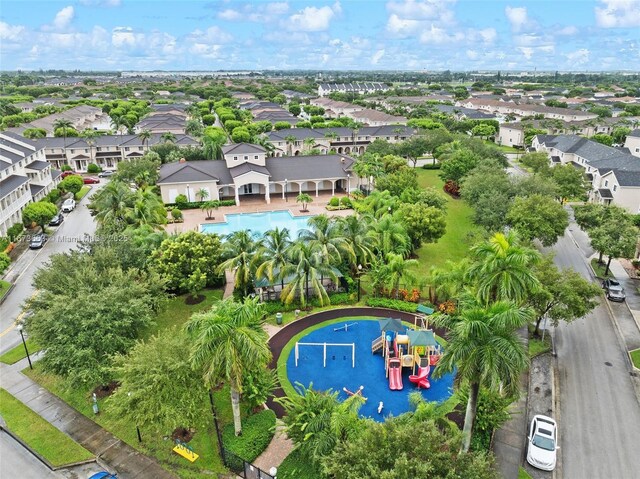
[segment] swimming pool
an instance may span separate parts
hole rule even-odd
[[[436,380],[429,375],[431,389],[419,389],[409,381],[410,368],[402,368],[403,390],[389,390],[389,380],[385,377],[384,358],[379,354],[371,354],[371,343],[373,339],[380,337],[380,328],[377,319],[357,317],[359,318],[347,318],[343,321],[331,323],[302,337],[298,342],[311,343],[336,343],[355,344],[355,368],[352,362],[352,348],[348,346],[327,346],[326,364],[323,368],[323,346],[299,346],[298,366],[295,362],[295,346],[291,351],[287,359],[287,377],[293,386],[297,382],[307,387],[313,382],[313,389],[338,391],[340,401],[348,397],[343,388],[356,392],[360,386],[364,386],[362,393],[367,400],[360,410],[360,415],[381,421],[390,414],[397,416],[410,410],[409,393],[419,391],[426,400],[441,402],[449,398],[453,392],[454,373],[447,374]],[[381,400],[384,406],[381,415],[377,410]],[[345,331],[344,324],[350,324],[349,328]]]
[[[246,230],[250,230],[261,235],[267,231],[276,228],[288,228],[292,239],[297,238],[298,232],[308,227],[307,221],[312,216],[294,216],[288,211],[271,211],[262,213],[226,214],[224,223],[212,223],[200,225],[200,231],[204,233],[215,233],[222,236],[227,235],[236,231]]]

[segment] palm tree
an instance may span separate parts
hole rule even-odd
[[[147,150],[148,150],[148,145],[149,141],[152,136],[152,134],[150,130],[146,129],[144,129],[137,135],[142,141]]]
[[[390,288],[395,290],[395,298],[398,299],[399,295],[399,290],[401,281],[415,281],[416,278],[409,269],[416,266],[420,263],[414,259],[404,259],[402,255],[392,253],[388,253],[385,258],[386,262],[385,266],[387,279]]]
[[[217,141],[216,141],[211,137],[205,135],[202,140],[203,142],[203,153],[206,159],[211,160],[217,160],[222,159],[223,155],[222,148],[221,144]]]
[[[276,279],[280,279],[281,283],[281,290],[284,290],[284,278],[283,274],[289,262],[288,250],[291,244],[288,228],[277,228],[267,231],[264,235],[260,253],[265,260],[259,266],[256,272],[258,278],[266,278],[273,283]]]
[[[288,149],[289,156],[293,156],[293,146],[297,140],[298,139],[294,136],[292,135],[288,135],[285,137],[285,141],[287,145]]]
[[[261,136],[255,137],[254,144],[256,144],[261,146],[266,149],[267,157],[273,157],[276,148],[275,147],[267,137]]]
[[[252,299],[247,298],[241,303],[228,299],[218,302],[209,311],[194,314],[185,327],[193,342],[190,357],[194,366],[202,368],[205,382],[209,388],[213,388],[221,380],[229,384],[236,437],[242,434],[240,407],[240,397],[244,375],[249,371],[254,371],[265,366],[271,360],[271,353],[267,342],[269,338],[263,328],[264,318],[263,307],[256,298]]]
[[[173,133],[169,132],[168,132],[161,134],[161,139],[166,143],[175,143],[176,141],[176,137]]]
[[[304,229],[299,232],[299,238],[308,243],[322,255],[324,261],[329,264],[335,264],[340,263],[345,256],[349,256],[353,262],[353,253],[350,249],[345,237],[342,235],[339,224],[336,220],[325,215],[321,214],[313,217],[308,220],[308,225],[311,229]]]
[[[223,273],[227,270],[233,270],[235,278],[235,288],[242,290],[242,297],[246,297],[253,282],[255,277],[255,272],[260,261],[260,256],[258,253],[261,243],[249,230],[241,230],[230,234],[226,237],[224,256],[228,259],[219,265],[218,269],[219,273]]]
[[[467,271],[469,267],[467,259],[456,262],[447,260],[444,266],[440,268],[434,267],[431,268],[429,274],[430,287],[432,290],[430,297],[432,302],[451,299],[460,297],[465,290],[468,284]]]
[[[135,227],[146,225],[159,230],[166,223],[167,213],[161,200],[149,187],[137,189],[133,196],[133,203],[131,209],[128,214],[128,222]]]
[[[59,129],[62,129],[63,133],[63,139],[64,137],[63,144],[66,149],[66,146],[67,130],[72,128],[73,126],[72,122],[69,120],[65,118],[58,118],[58,119],[54,121],[53,125],[54,129],[54,132]]]
[[[305,193],[301,193],[297,196],[296,201],[298,203],[302,203],[302,210],[300,210],[304,212],[308,211],[307,206],[308,208],[308,204],[312,202],[313,200],[309,194]]]
[[[81,135],[84,139],[88,145],[90,149],[90,162],[93,163],[95,162],[93,151],[94,153],[94,147],[96,143],[96,138],[98,134],[95,130],[88,128],[81,133]]]
[[[532,267],[540,260],[540,254],[534,250],[526,247],[520,246],[515,232],[511,231],[506,235],[498,232],[488,240],[473,247],[471,251],[472,262],[467,272],[469,280],[475,285],[478,298],[485,306],[492,302],[510,300],[519,305],[525,300],[529,292],[535,291],[540,285]]]
[[[303,306],[307,304],[309,297],[309,288],[313,291],[314,295],[318,297],[322,306],[330,302],[327,292],[322,282],[322,278],[326,276],[331,278],[336,283],[337,277],[332,269],[324,260],[321,254],[310,245],[302,240],[297,240],[291,246],[288,251],[289,255],[289,263],[285,267],[282,274],[286,277],[292,276],[291,280],[285,287],[281,294],[281,298],[285,303],[290,304],[298,295]]]
[[[195,196],[199,198],[201,202],[206,200],[208,199],[210,195],[208,190],[204,188],[200,188],[197,192],[196,190]]]
[[[366,199],[365,206],[366,210],[372,214],[374,218],[378,219],[396,210],[396,208],[399,202],[399,198],[393,195],[387,190],[382,191],[376,190],[371,193]]]
[[[310,152],[313,148],[315,145],[316,147],[316,142],[314,138],[307,138],[303,140],[303,143],[304,149],[307,153]]]
[[[121,231],[125,229],[127,225],[133,201],[133,195],[130,189],[123,182],[117,181],[111,181],[103,188],[91,198],[91,208],[97,211],[96,220],[101,226],[113,231]]]
[[[116,117],[112,117],[111,122],[112,127],[113,127],[117,134],[118,132],[122,135],[123,133],[121,129],[124,126],[126,126],[124,118],[119,116],[114,116]]]
[[[374,256],[373,250],[374,246],[373,238],[367,234],[372,222],[371,216],[363,215],[350,215],[346,217],[342,217],[337,220],[341,228],[341,232],[351,252],[353,260],[352,267],[352,272],[356,272],[358,265],[366,265],[370,263]]]
[[[446,373],[450,373],[457,369],[457,380],[467,382],[470,388],[463,429],[463,437],[462,452],[468,452],[476,413],[478,396],[481,386],[508,394],[514,394],[518,391],[520,374],[528,365],[528,355],[523,343],[516,330],[525,325],[533,319],[534,313],[531,308],[516,307],[512,302],[498,302],[486,307],[475,307],[463,310],[459,316],[442,315],[433,319],[435,324],[448,330],[448,344],[433,374],[434,377],[439,377]]]
[[[410,251],[411,243],[406,231],[402,225],[393,219],[392,215],[385,215],[374,223],[369,231],[369,236],[372,238],[377,254],[384,258],[389,253],[393,253],[405,255]]]

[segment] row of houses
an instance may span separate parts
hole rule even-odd
[[[32,128],[40,128],[46,130],[46,135],[52,137],[55,132],[55,125],[58,120],[68,120],[76,131],[82,131],[86,129],[101,130],[107,130],[111,127],[110,117],[99,108],[87,105],[79,105],[69,109],[34,120],[15,128],[11,128],[11,131],[20,132]],[[24,112],[26,108],[21,108]]]
[[[155,104],[151,106],[152,111],[135,125],[135,132],[140,132],[144,130],[148,130],[152,133],[171,133],[177,135],[186,133],[186,124],[188,116],[186,112],[186,105],[173,103],[175,104]]]
[[[625,208],[631,213],[636,214],[640,213],[640,154],[636,156],[617,148],[609,147],[583,137],[575,135],[538,135],[533,139],[532,146],[538,151],[545,152],[549,155],[551,164],[571,165],[583,171],[590,182],[592,187],[588,197],[590,201],[603,204],[613,204]],[[636,145],[640,153],[640,134],[637,129],[628,145]]]
[[[367,126],[381,126],[389,124],[395,124],[406,125],[408,120],[404,117],[391,115],[384,112],[367,108],[351,103],[333,100],[321,97],[310,101],[310,105],[318,106],[324,108],[325,112],[324,116],[330,118],[348,117]]]
[[[505,116],[510,114],[521,117],[526,117],[540,115],[548,119],[555,119],[565,121],[577,121],[594,119],[599,118],[597,114],[584,111],[565,108],[548,107],[543,105],[529,104],[520,104],[510,101],[506,101],[474,98],[471,98],[456,102],[456,106],[484,111]]]
[[[177,196],[182,194],[190,201],[197,200],[196,193],[205,189],[210,200],[234,199],[237,204],[241,204],[246,198],[262,197],[266,203],[270,203],[272,197],[287,197],[305,192],[317,197],[322,193],[330,193],[334,195],[340,192],[349,193],[361,182],[352,169],[355,160],[345,155],[330,154],[326,155],[302,156],[268,157],[266,149],[258,145],[242,143],[223,146],[224,161],[184,161],[161,165],[158,183],[164,203],[174,203]]]
[[[46,159],[44,149],[35,145],[28,140],[18,135],[7,132],[0,132],[0,236],[6,236],[9,228],[15,224],[22,222],[22,212],[29,202],[41,200],[61,181],[61,171],[54,169]]]
[[[350,83],[320,83],[318,87],[318,96],[323,97],[335,92],[340,93],[344,93],[367,94],[384,92],[389,91],[389,86],[384,83],[378,82],[354,82]]]
[[[254,121],[269,121],[273,124],[280,122],[286,122],[293,126],[302,120],[295,116],[278,104],[273,102],[258,100],[250,100],[239,103],[239,108],[251,111]]]

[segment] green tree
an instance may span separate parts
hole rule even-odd
[[[59,131],[61,132],[64,139],[63,142],[64,147],[66,148],[66,139],[70,130],[74,130],[71,121],[65,118],[59,118],[54,121],[53,126],[56,133]],[[60,135],[55,135],[58,136]]]
[[[400,254],[388,253],[385,257],[385,272],[384,274],[388,282],[389,289],[395,290],[395,298],[398,299],[400,286],[403,281],[415,282],[416,279],[412,272],[412,268],[416,267],[419,264],[417,260],[413,259],[404,259]]]
[[[32,223],[39,225],[44,233],[46,227],[54,216],[57,214],[57,209],[55,205],[46,201],[31,202],[23,209],[22,214],[23,222],[26,227],[30,227]]]
[[[63,179],[59,184],[58,189],[62,191],[74,194],[78,193],[82,188],[84,184],[82,177],[78,175],[69,175]]]
[[[288,110],[292,115],[297,116],[301,113],[301,108],[299,104],[291,104],[290,106],[289,104]]]
[[[213,201],[204,201],[201,206],[200,208],[206,213],[206,215],[205,219],[210,220],[210,219],[214,219],[213,212],[218,209],[220,205],[220,201],[216,200],[211,200]]]
[[[164,300],[164,283],[157,274],[133,269],[123,269],[115,252],[107,248],[98,248],[92,254],[76,251],[52,256],[48,266],[37,271],[34,276],[34,285],[40,293],[30,301],[30,306],[34,313],[27,321],[26,327],[33,339],[46,350],[40,362],[44,370],[61,375],[71,382],[85,385],[106,384],[112,377],[111,369],[114,354],[125,353],[130,349],[141,332],[153,323],[155,317]]]
[[[521,304],[525,301],[529,294],[539,288],[539,281],[533,272],[532,267],[540,260],[540,255],[534,250],[520,245],[517,235],[512,231],[506,235],[502,233],[496,233],[488,240],[478,244],[471,249],[471,263],[467,271],[467,279],[475,286],[477,296],[480,302],[487,306],[496,301],[512,301],[517,304]]]
[[[614,142],[620,145],[622,145],[625,143],[627,135],[632,132],[631,128],[621,126],[614,128],[614,129],[611,136],[612,136]]]
[[[385,215],[372,224],[372,228],[369,231],[369,236],[372,238],[376,253],[383,257],[389,253],[393,253],[405,255],[410,251],[411,241],[404,226],[396,221],[391,215]]]
[[[128,212],[127,223],[135,228],[145,225],[155,229],[161,229],[167,222],[167,212],[159,196],[149,188],[138,188],[131,196],[131,206]]]
[[[133,194],[127,185],[120,181],[114,179],[97,193],[91,197],[91,202],[89,206],[96,214],[95,218],[101,228],[107,232],[123,232],[127,227],[129,214],[132,207],[133,198]]]
[[[231,136],[232,140],[236,143],[246,143],[250,142],[252,137],[250,133],[247,128],[243,127],[238,127],[233,130]]]
[[[354,258],[354,266],[361,265],[365,266],[372,260],[374,256],[373,252],[374,244],[373,238],[367,234],[371,223],[371,218],[364,215],[350,215],[338,219],[341,229],[341,233],[353,254]],[[355,274],[355,269],[352,270]]]
[[[331,303],[322,280],[327,277],[336,282],[338,278],[319,250],[302,240],[296,240],[288,250],[289,260],[282,273],[286,277],[291,277],[290,281],[285,286],[281,294],[281,298],[286,304],[290,304],[298,297],[303,307],[308,303],[310,292],[318,298],[321,306]]]
[[[536,173],[547,174],[550,168],[549,158],[547,154],[543,152],[532,152],[524,154],[520,158],[520,162],[525,166],[529,168]]]
[[[496,135],[496,129],[494,126],[487,124],[478,124],[472,128],[471,132],[473,136],[478,136],[484,139]]]
[[[256,274],[257,278],[266,278],[272,283],[277,280],[281,280],[281,290],[284,290],[284,278],[283,273],[289,263],[289,259],[288,252],[291,242],[288,228],[277,228],[267,231],[264,235],[260,250],[260,254],[264,259],[257,269]]]
[[[579,170],[570,165],[558,165],[551,169],[551,174],[552,178],[558,186],[558,191],[563,204],[566,199],[580,199],[585,195],[589,187],[583,170]]]
[[[417,189],[418,187],[417,177],[415,171],[412,169],[406,167],[393,173],[380,176],[376,181],[376,188],[380,191],[389,191],[393,196],[400,197],[403,192],[408,189]]]
[[[502,391],[509,395],[515,395],[519,387],[519,376],[528,365],[528,355],[516,330],[528,323],[534,316],[533,309],[518,307],[509,302],[497,302],[485,307],[464,308],[457,316],[442,315],[434,319],[435,324],[448,329],[448,344],[433,374],[434,378],[457,370],[458,378],[469,385],[469,393],[463,429],[464,436],[461,451],[466,453],[469,449],[475,419],[479,392],[481,387],[486,387],[495,393]]]
[[[623,258],[630,258],[634,255],[638,241],[638,229],[630,220],[630,214],[626,216],[612,216],[604,220],[601,225],[589,231],[592,247],[600,253],[600,260],[604,254],[609,258],[605,270],[605,277],[608,273],[612,259]]]
[[[171,291],[180,292],[188,291],[189,278],[196,272],[205,277],[205,285],[212,286],[219,283],[220,275],[217,270],[222,258],[222,245],[218,236],[206,234],[194,231],[188,231],[179,235],[170,237],[164,240],[157,250],[153,251],[152,260],[154,267],[166,281],[167,288]]]
[[[26,128],[22,133],[22,134],[25,138],[34,139],[38,139],[45,138],[47,133],[46,129],[40,128]]]
[[[465,176],[477,166],[480,160],[478,156],[469,149],[465,148],[454,152],[445,160],[441,162],[440,178],[445,182],[450,180],[459,183],[461,179]]]
[[[116,174],[111,181],[118,180],[125,183],[135,183],[138,188],[155,185],[159,177],[160,158],[158,154],[152,151],[139,158],[118,162]]]
[[[527,240],[539,239],[544,246],[549,247],[556,243],[559,237],[564,235],[564,232],[569,225],[567,212],[559,203],[548,197],[540,195],[533,195],[525,198],[517,197],[514,201],[507,215],[507,223],[517,230],[521,237]]]
[[[603,144],[607,146],[612,146],[612,145],[614,141],[612,137],[612,136],[605,134],[596,134],[592,136],[591,135],[590,139],[596,142]]]
[[[301,193],[296,197],[296,202],[302,204],[302,210],[300,210],[304,212],[308,211],[308,204],[312,202],[313,200],[311,196],[307,193]]]
[[[355,260],[355,256],[340,229],[340,225],[335,218],[331,218],[325,215],[317,215],[308,220],[309,229],[304,229],[299,232],[299,238],[303,241],[308,243],[315,251],[322,256],[323,261],[329,264],[338,264],[343,260],[349,260],[352,265]]]
[[[527,302],[536,312],[536,326],[534,334],[538,335],[541,321],[547,316],[553,326],[557,326],[560,321],[571,322],[586,315],[598,305],[597,299],[601,293],[601,288],[586,280],[578,273],[570,269],[561,270],[555,266],[552,256],[546,255],[535,267],[535,274],[540,283],[540,288],[530,294]]]
[[[161,134],[161,139],[166,143],[175,143],[176,141],[176,136],[172,133],[168,132]]]
[[[424,243],[431,243],[436,242],[446,233],[446,219],[444,213],[440,210],[434,207],[426,206],[418,203],[410,204],[405,203],[401,205],[394,215],[396,219],[404,225],[412,244],[413,250],[417,250]]]
[[[121,384],[108,399],[108,407],[116,417],[123,418],[142,428],[155,430],[160,433],[170,432],[179,427],[191,428],[197,425],[198,420],[207,406],[206,390],[201,377],[192,367],[188,354],[191,344],[184,331],[168,329],[146,341],[138,341],[126,355],[120,354],[115,356],[112,369],[114,379]]]
[[[248,230],[244,230],[234,232],[227,236],[224,246],[223,255],[225,261],[218,266],[218,273],[223,275],[226,270],[232,270],[235,278],[235,289],[245,298],[252,289],[256,271],[261,259],[258,253],[262,242]]]
[[[268,345],[268,336],[263,328],[264,320],[263,305],[258,302],[258,298],[247,298],[241,303],[228,299],[215,304],[210,311],[194,314],[187,324],[186,328],[192,342],[191,357],[192,365],[202,369],[205,383],[209,388],[214,388],[220,380],[228,383],[231,391],[231,401],[236,437],[242,433],[240,409],[240,396],[243,391],[242,387],[244,375],[265,366],[271,360],[271,352]]]
[[[149,140],[152,138],[152,134],[150,130],[146,129],[144,129],[137,135],[139,139],[143,142],[143,146],[148,147]]]

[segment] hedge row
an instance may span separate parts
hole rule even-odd
[[[412,313],[416,311],[418,305],[419,304],[405,301],[386,298],[369,298],[365,301],[367,305],[373,307],[380,307],[399,310]]]
[[[301,305],[296,303],[286,304],[279,301],[267,301],[263,303],[264,305],[264,310],[267,315],[272,315],[281,312],[289,312],[298,309],[303,309]],[[355,303],[355,301],[350,293],[343,292],[345,293],[337,293],[329,294],[330,304],[332,305],[351,304]],[[307,304],[312,307],[320,307],[319,299],[315,298],[310,301]]]
[[[428,170],[439,170],[441,166],[442,165],[438,162],[434,164],[433,163],[425,164],[422,167],[423,169]]]
[[[180,209],[184,210],[185,209],[200,209],[203,203],[204,202],[189,202],[180,205]],[[218,205],[222,207],[227,206],[235,206],[235,200],[220,200]],[[179,206],[175,203],[167,203],[165,207],[168,211]]]
[[[242,421],[242,435],[236,437],[233,423],[225,426],[222,434],[223,440],[224,448],[248,462],[253,462],[267,447],[271,441],[275,431],[276,415],[272,410],[266,409],[256,414],[249,416]],[[234,464],[233,458],[227,458],[231,461],[230,468],[233,470],[243,470],[243,464]]]

